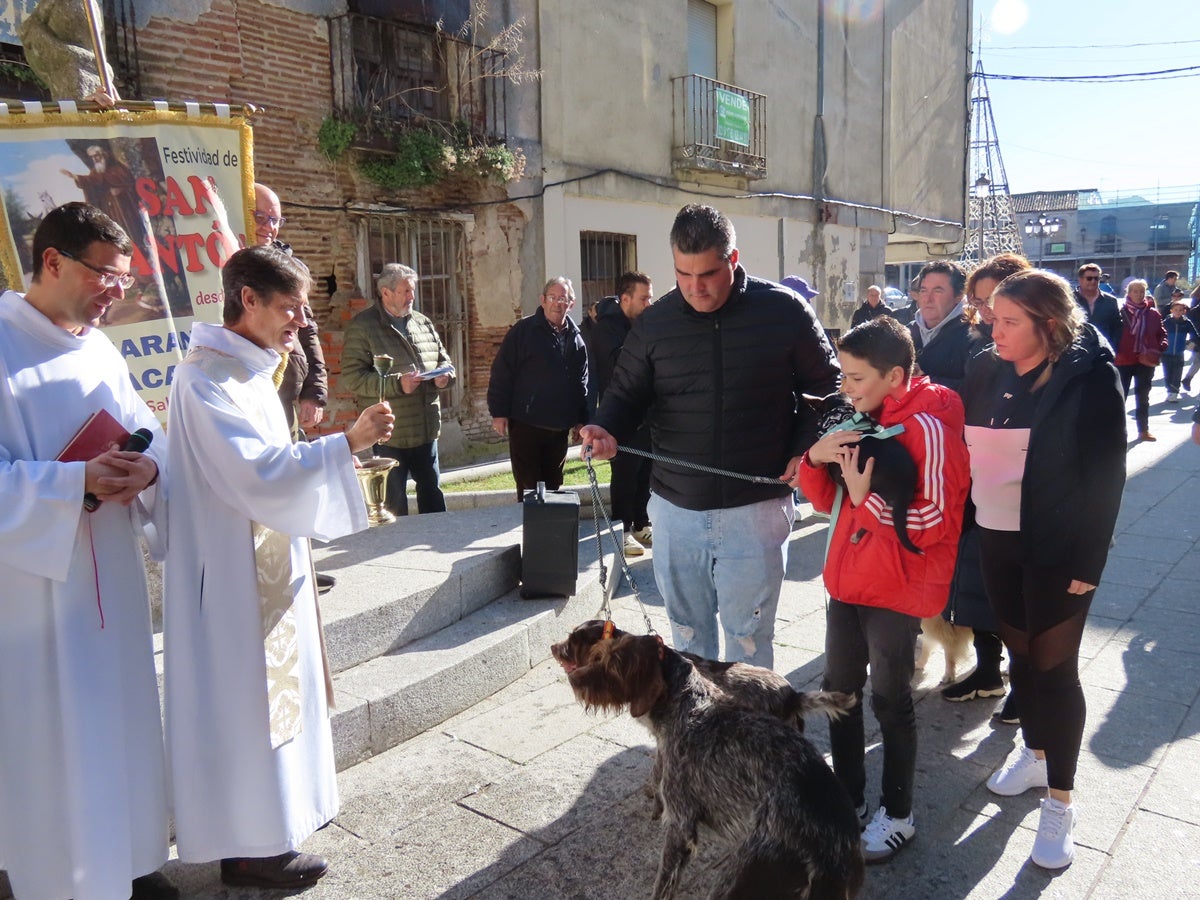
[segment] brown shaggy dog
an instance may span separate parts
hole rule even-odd
[[[799,692],[781,675],[769,669],[744,663],[734,663],[708,660],[687,652],[680,654],[693,663],[700,674],[719,688],[725,701],[744,708],[765,712],[804,730],[804,716],[817,711],[834,717],[855,704],[851,695],[822,692]],[[552,655],[568,674],[584,663],[594,645],[605,638],[606,626],[609,639],[629,636],[610,621],[596,619],[587,621],[573,629],[565,640],[551,646]]]
[[[578,700],[589,710],[628,711],[655,734],[661,767],[664,843],[653,895],[658,900],[676,896],[683,868],[695,849],[702,822],[734,844],[712,897],[766,900],[773,898],[853,898],[864,880],[859,821],[848,795],[815,747],[794,727],[765,712],[739,707],[688,658],[666,647],[658,637],[623,634],[593,642],[582,659],[563,664]]]

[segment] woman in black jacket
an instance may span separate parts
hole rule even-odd
[[[1031,860],[1043,868],[1060,868],[1072,862],[1075,810],[1070,801],[1085,719],[1085,704],[1078,674],[1078,655],[1088,609],[1105,565],[1125,479],[1125,415],[1123,394],[1110,347],[1083,318],[1064,279],[1047,272],[1031,270],[1008,276],[993,293],[993,348],[973,361],[963,392],[984,582],[1010,656],[1010,683],[1019,704],[1024,744],[988,781],[990,791],[1008,797],[1036,787],[1048,788]]]

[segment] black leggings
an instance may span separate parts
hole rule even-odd
[[[1011,686],[1019,708],[1023,737],[1028,748],[1045,751],[1049,788],[1072,791],[1084,728],[1086,708],[1078,673],[1078,656],[1087,614],[1095,591],[1076,596],[1067,592],[1072,577],[1064,571],[1037,568],[1023,564],[1019,533],[980,528],[982,568],[987,593],[999,622],[999,632],[1009,650]]]

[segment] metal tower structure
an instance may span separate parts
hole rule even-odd
[[[970,179],[966,187],[969,199],[968,210],[968,224],[961,260],[968,269],[973,269],[992,256],[1005,252],[1022,253],[1022,240],[1014,214],[1004,165],[1000,150],[986,79],[981,60],[977,60],[972,78],[971,106]]]

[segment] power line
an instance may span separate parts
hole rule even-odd
[[[985,73],[985,77],[991,79],[1016,81],[1071,83],[1111,83],[1160,80],[1200,76],[1200,65],[1161,70],[1131,73],[1119,73],[1099,75],[1062,75],[1058,76],[1042,75],[1025,75]]]
[[[1140,47],[1158,47],[1200,44],[1200,39],[1195,40],[1163,41],[1139,43],[1094,44],[1080,45],[1027,45],[1000,47],[994,46],[988,46],[988,52],[1003,52],[1019,50],[1053,50],[1076,49],[1120,49]]]

